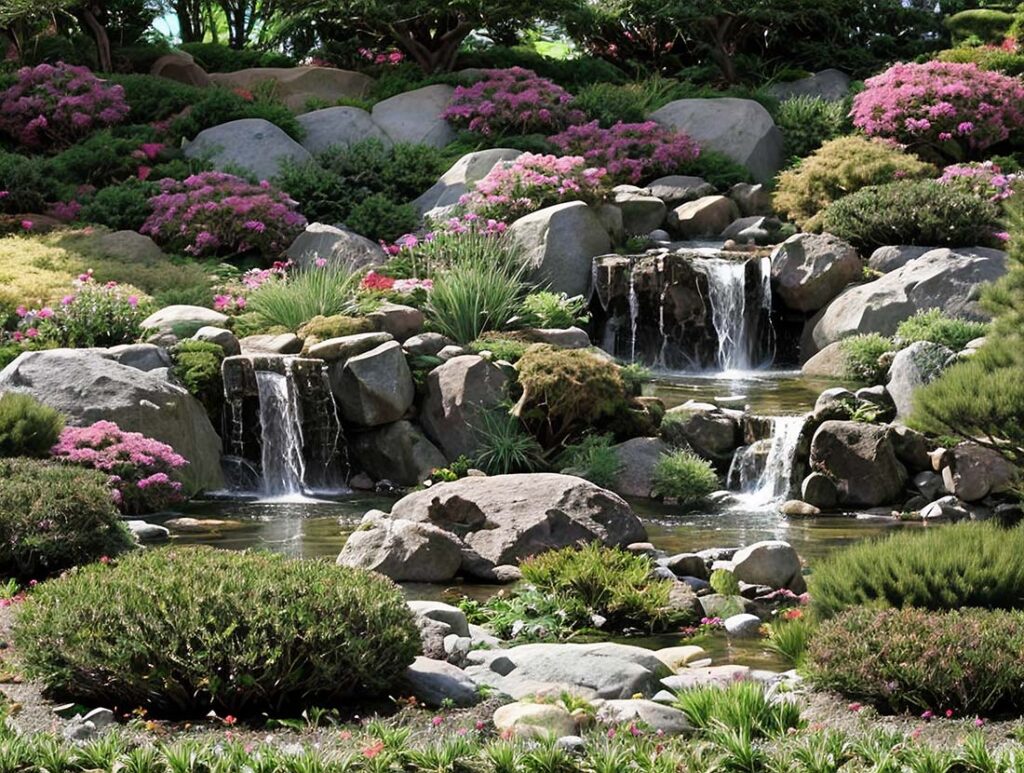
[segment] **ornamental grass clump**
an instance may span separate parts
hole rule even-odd
[[[93,75],[88,68],[59,62],[54,65],[44,63],[34,67],[20,69],[16,83],[0,95],[0,130],[29,150],[54,150],[67,147],[98,129],[119,124],[128,114],[130,109],[121,86],[109,84]]]
[[[660,456],[656,464],[653,477],[654,489],[659,496],[676,499],[681,507],[694,508],[704,504],[710,494],[719,488],[718,477],[710,463],[690,451],[681,450]]]
[[[160,194],[149,200],[153,212],[139,230],[170,249],[184,252],[197,257],[220,256],[254,253],[267,260],[276,259],[304,229],[307,221],[296,209],[298,203],[265,181],[255,185],[235,176],[220,172],[202,172],[180,181],[168,178],[160,181]]]
[[[134,547],[134,540],[122,521],[104,473],[33,459],[0,459],[0,575],[23,582],[54,575],[78,565],[117,555]]]
[[[657,177],[675,173],[697,159],[700,154],[700,146],[685,133],[666,128],[653,121],[637,123],[617,123],[609,128],[601,128],[597,120],[589,123],[570,126],[562,132],[551,137],[550,141],[566,156],[582,156],[590,166],[607,169],[608,177],[612,183],[639,184]]]
[[[38,587],[19,612],[14,635],[27,672],[41,681],[52,695],[90,705],[143,708],[162,717],[202,717],[210,711],[242,718],[358,702],[388,693],[420,650],[420,638],[402,592],[390,581],[373,573],[314,560],[292,560],[280,555],[192,547],[153,550],[127,556],[112,564],[95,564]]]
[[[135,432],[124,431],[111,421],[99,421],[87,427],[66,427],[52,450],[53,457],[65,462],[105,472],[113,489],[113,500],[125,514],[138,514],[158,511],[181,499],[182,484],[172,478],[189,463],[169,445]]]
[[[583,112],[571,106],[572,95],[560,86],[528,69],[517,67],[485,70],[482,79],[471,85],[457,87],[442,116],[455,126],[489,137],[519,134],[551,134],[585,119]]]
[[[986,148],[1004,141],[1024,128],[1024,84],[1018,78],[980,69],[976,64],[931,61],[922,64],[912,63],[896,64],[881,74],[866,80],[866,88],[854,98],[852,114],[854,124],[868,135],[891,139],[916,149],[954,160],[977,158]]]
[[[12,392],[0,396],[0,457],[44,457],[48,455],[51,447],[56,443],[65,424],[64,417],[56,410],[39,402],[31,395]]]
[[[302,268],[276,274],[268,281],[264,281],[248,297],[245,307],[261,329],[282,328],[293,333],[314,318],[349,314],[355,310],[355,297],[361,277],[344,262],[320,259]]]

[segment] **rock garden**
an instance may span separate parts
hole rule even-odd
[[[700,771],[1010,771],[1024,768],[1024,504],[1024,160],[1024,12],[1010,4],[775,0],[662,3],[186,0],[0,0],[0,358],[0,772],[574,773]]]

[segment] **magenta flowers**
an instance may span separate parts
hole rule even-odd
[[[22,68],[18,74],[18,82],[0,94],[0,130],[9,135],[25,147],[36,150],[60,149],[68,146],[98,129],[120,123],[130,112],[121,85],[111,85],[93,75],[88,68],[60,63],[55,65],[41,64],[33,68]]]
[[[969,157],[1009,137],[1010,133],[1024,128],[1024,83],[1019,79],[996,72],[980,70],[977,65],[933,61],[923,64],[898,64],[866,81],[867,88],[855,97],[852,113],[854,124],[869,135],[892,139],[911,146],[932,145],[948,156],[956,158]]]
[[[296,211],[297,203],[265,181],[256,186],[236,176],[219,172],[207,172],[191,176],[182,181],[165,179],[160,182],[161,193],[149,200],[154,212],[139,229],[157,241],[196,256],[225,255],[256,252],[268,260],[278,257],[304,229],[307,220]]]
[[[945,167],[938,182],[995,202],[1003,201],[1013,195],[1020,178],[1017,174],[1004,173],[1001,167],[991,161],[963,164],[956,164]]]

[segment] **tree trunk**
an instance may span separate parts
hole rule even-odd
[[[424,73],[429,74],[451,71],[454,67],[461,44],[472,30],[474,25],[465,22],[459,22],[451,30],[437,37],[432,37],[425,44],[411,31],[392,27],[389,31],[399,45],[413,58]]]
[[[98,4],[90,3],[79,7],[78,15],[83,25],[88,28],[94,39],[97,51],[99,70],[104,73],[109,73],[113,71],[110,40],[107,32],[97,15],[100,11]]]
[[[710,20],[713,30],[710,54],[711,58],[720,69],[727,83],[732,84],[736,83],[737,77],[735,62],[733,55],[734,42],[730,40],[731,18],[727,18],[723,20],[714,19]]]

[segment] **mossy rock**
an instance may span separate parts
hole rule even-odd
[[[372,321],[364,317],[355,317],[342,315],[324,316],[318,315],[301,326],[296,333],[304,342],[303,352],[307,354],[311,347],[320,342],[330,339],[363,333],[373,332],[377,329]]]

